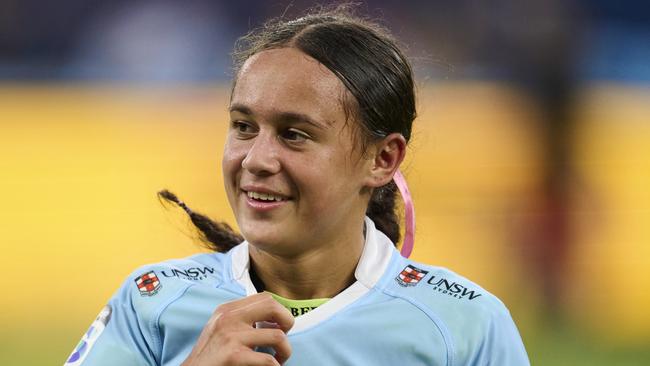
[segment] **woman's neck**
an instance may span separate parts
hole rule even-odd
[[[289,299],[300,299],[331,298],[352,284],[355,280],[354,272],[361,256],[364,244],[363,223],[355,235],[345,235],[322,245],[314,247],[308,251],[289,258],[261,250],[253,245],[249,245],[251,268],[264,285],[266,290]]]

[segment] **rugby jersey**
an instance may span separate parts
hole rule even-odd
[[[296,317],[294,327],[287,333],[293,352],[285,365],[413,365],[486,365],[511,366],[530,365],[519,333],[507,309],[499,299],[474,283],[447,269],[419,263],[402,257],[387,237],[376,228],[371,219],[365,218],[366,236],[363,251],[355,272],[356,282],[317,308]],[[199,254],[183,259],[170,260],[142,267],[133,272],[107,303],[68,359],[66,365],[100,366],[107,365],[179,365],[187,358],[204,326],[218,305],[256,293],[249,272],[249,244],[245,241],[226,253]]]

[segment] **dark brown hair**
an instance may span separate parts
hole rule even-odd
[[[271,20],[238,40],[234,51],[235,74],[249,57],[265,50],[290,47],[298,49],[321,63],[336,75],[346,87],[352,97],[345,101],[345,108],[360,133],[363,151],[368,144],[395,132],[401,133],[408,142],[411,136],[412,123],[416,116],[413,74],[410,64],[389,32],[377,24],[354,14],[352,5],[340,5],[332,9],[319,8],[300,18],[292,20],[278,19]],[[214,222],[205,216],[192,211],[174,195],[167,191],[160,191],[159,196],[180,206],[187,212],[209,248],[221,252],[229,250],[243,240],[239,234],[234,233],[227,224]],[[374,222],[377,227],[395,243],[399,241],[400,229],[395,207],[396,185],[392,182],[373,191],[366,213]],[[233,88],[237,80],[235,76]]]

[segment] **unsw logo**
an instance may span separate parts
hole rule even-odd
[[[443,294],[447,294],[451,296],[456,298],[472,300],[482,295],[483,294],[477,293],[473,290],[469,290],[464,286],[452,281],[450,281],[445,278],[441,277],[438,280],[434,274],[427,282],[428,284],[433,286],[433,289]]]
[[[177,277],[195,281],[202,280],[207,278],[208,274],[214,274],[215,269],[207,266],[202,268],[198,267],[193,267],[185,270],[175,269],[163,270],[161,272],[164,277]]]

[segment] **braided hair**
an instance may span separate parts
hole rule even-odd
[[[236,76],[246,60],[253,55],[266,50],[282,48],[295,48],[320,62],[338,77],[353,97],[344,100],[344,106],[348,119],[352,118],[354,130],[360,137],[362,152],[371,143],[395,132],[402,134],[408,143],[411,136],[412,123],[416,116],[414,83],[412,69],[408,61],[389,32],[376,23],[355,15],[351,5],[345,4],[330,8],[320,8],[310,11],[304,16],[295,20],[274,19],[237,40],[233,56]],[[161,198],[177,204],[187,212],[209,249],[221,252],[229,250],[244,239],[225,223],[213,221],[207,217],[191,210],[171,192],[164,190],[158,193]],[[396,244],[400,238],[400,227],[396,207],[397,186],[391,182],[373,191],[366,213],[374,222],[377,228]],[[233,88],[238,80],[234,77]]]

